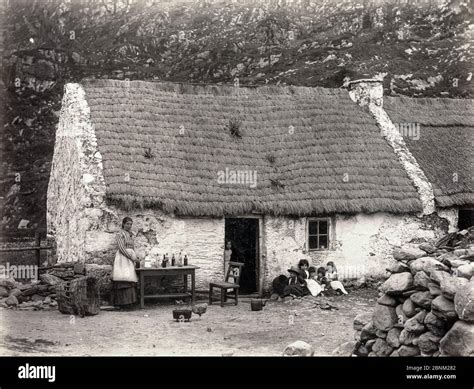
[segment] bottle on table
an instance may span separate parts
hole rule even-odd
[[[171,266],[175,266],[176,262],[174,253],[173,252],[171,262]]]
[[[179,267],[183,266],[183,262],[182,253],[180,250],[178,257],[178,261],[177,262]]]
[[[162,267],[165,268],[166,268],[167,262],[166,256],[164,255],[163,254]]]
[[[188,259],[187,254],[185,254],[184,259],[184,266],[187,266],[188,264]]]

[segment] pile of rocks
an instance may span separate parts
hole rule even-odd
[[[64,263],[53,266],[45,271],[42,271],[37,280],[33,280],[28,282],[20,282],[12,278],[6,278],[0,279],[0,307],[5,308],[29,311],[51,309],[57,309],[57,285],[60,283],[70,281],[75,278],[86,276],[94,276],[98,281],[101,293],[101,297],[106,297],[110,291],[111,283],[110,278],[111,270],[111,266],[103,265],[85,265],[81,263]]]
[[[408,246],[395,250],[393,257],[398,261],[387,269],[391,276],[379,287],[380,295],[373,314],[363,314],[356,317],[353,324],[356,331],[356,343],[352,353],[358,356],[474,356],[474,277],[474,228],[449,236],[455,247],[446,246],[447,239],[442,239],[435,244],[423,243],[417,246]]]

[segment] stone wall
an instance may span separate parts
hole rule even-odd
[[[380,288],[380,296],[372,315],[359,315],[354,322],[357,342],[352,352],[359,356],[474,356],[474,270],[474,228],[449,236],[437,244],[424,243],[417,246],[407,246],[394,252],[395,263],[387,269],[391,275]]]

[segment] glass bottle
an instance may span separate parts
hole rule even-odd
[[[171,266],[175,266],[175,262],[176,263],[174,252],[172,255],[171,264]]]
[[[188,264],[188,259],[187,254],[185,254],[184,259],[184,266],[187,266]]]
[[[177,262],[179,267],[183,266],[183,262],[182,253],[180,250],[178,257],[178,262]]]

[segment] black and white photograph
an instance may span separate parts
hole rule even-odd
[[[458,384],[463,373],[450,360],[469,362],[474,353],[474,140],[473,67],[474,1],[468,0],[0,0],[0,126],[1,130],[0,243],[0,359],[40,357],[15,369],[16,382],[54,382],[55,368],[38,368],[43,357],[216,357],[224,362],[244,357],[298,357],[307,364],[324,357],[325,363],[368,363],[380,358],[406,357],[397,377],[403,382]],[[419,371],[425,359],[430,367]]]

